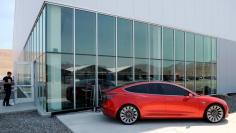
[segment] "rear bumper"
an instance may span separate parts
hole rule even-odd
[[[106,103],[104,104],[102,104],[102,108],[101,109],[104,115],[108,116],[109,117],[116,118],[116,113],[115,108],[110,105],[111,104]]]

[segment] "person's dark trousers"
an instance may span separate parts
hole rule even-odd
[[[6,106],[10,105],[9,102],[11,94],[11,88],[4,88],[5,92],[5,99],[4,97],[3,105]]]

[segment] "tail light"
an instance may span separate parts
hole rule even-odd
[[[114,95],[112,94],[105,94],[104,96],[103,94],[102,100],[104,101],[112,99]]]

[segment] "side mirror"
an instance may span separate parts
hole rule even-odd
[[[189,92],[188,97],[193,97],[194,96],[191,92],[190,94]]]
[[[185,97],[190,98],[194,96],[192,93],[191,93],[187,93],[189,94]]]

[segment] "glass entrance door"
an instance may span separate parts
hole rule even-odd
[[[13,78],[14,78],[15,82],[14,90],[15,92],[15,99],[17,103],[28,102],[33,102],[34,98],[33,80],[33,67],[32,63],[28,62],[18,62],[16,63],[15,64],[15,74]]]

